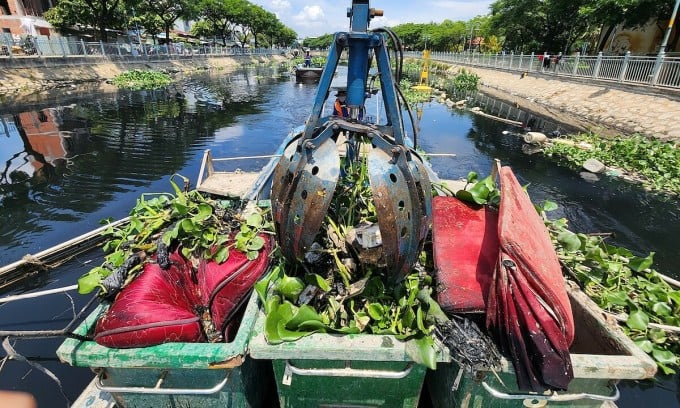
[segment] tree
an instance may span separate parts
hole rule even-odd
[[[140,12],[152,16],[156,16],[161,20],[167,41],[170,42],[170,30],[173,25],[178,19],[183,18],[188,20],[194,17],[196,13],[195,3],[190,0],[143,0],[140,5]]]
[[[249,3],[245,0],[201,0],[198,4],[199,11],[198,16],[204,20],[199,24],[195,24],[192,28],[193,35],[208,36],[218,36],[222,40],[222,44],[226,46],[229,39],[234,38],[235,30],[237,22],[242,20],[246,9]]]
[[[127,20],[125,11],[133,0],[60,0],[56,6],[51,8],[44,14],[44,18],[54,26],[61,29],[68,28],[79,25],[92,27],[100,40],[104,41],[108,40],[107,28],[112,29],[121,29],[125,27]]]

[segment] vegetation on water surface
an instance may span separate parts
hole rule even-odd
[[[620,327],[642,350],[651,355],[661,369],[667,374],[675,373],[675,369],[680,365],[680,303],[680,288],[674,288],[660,278],[659,273],[653,269],[653,252],[645,257],[636,256],[628,249],[607,244],[604,235],[576,233],[569,230],[567,219],[549,220],[544,213],[557,209],[557,204],[546,200],[535,208],[543,216],[565,275],[578,283],[583,290],[604,310],[620,317]],[[459,199],[473,203],[498,205],[500,197],[495,181],[489,176],[480,180],[475,172],[471,172],[468,177],[468,188],[455,194]]]
[[[179,189],[172,176],[170,181],[175,193],[144,194],[138,199],[135,207],[131,210],[129,222],[121,226],[112,227],[103,233],[108,239],[103,247],[106,256],[103,264],[93,268],[78,280],[78,289],[81,294],[89,293],[98,288],[102,289],[102,295],[106,295],[107,287],[101,283],[119,268],[123,267],[129,259],[142,253],[148,258],[153,254],[158,254],[160,264],[161,249],[179,248],[185,258],[191,260],[196,258],[213,259],[219,263],[226,261],[232,249],[246,253],[249,259],[255,259],[265,243],[259,233],[274,230],[261,214],[255,213],[245,218],[230,205],[230,201],[222,202],[205,197],[195,190]],[[144,264],[139,263],[125,273],[128,281],[134,278]],[[189,181],[182,178],[186,187]]]
[[[593,158],[598,160],[614,171],[621,171],[631,174],[648,188],[655,191],[680,195],[680,148],[672,143],[648,138],[638,135],[627,137],[618,137],[614,139],[606,139],[593,134],[580,134],[573,137],[574,145],[559,143],[548,144],[543,152],[550,157],[556,158],[574,168],[580,168],[587,159]],[[583,144],[588,145],[587,149],[582,148]]]
[[[654,252],[645,257],[637,256],[627,249],[607,244],[603,235],[576,234],[568,230],[566,218],[546,222],[563,268],[571,278],[576,280],[590,297],[605,311],[622,317],[620,327],[640,348],[652,356],[660,368],[667,374],[672,374],[680,363],[680,331],[665,330],[663,325],[680,329],[680,289],[673,287],[661,279],[657,271],[652,268]],[[542,205],[546,211],[557,207],[554,203],[547,202]]]
[[[114,77],[113,84],[120,88],[132,90],[153,89],[161,88],[169,85],[172,80],[169,74],[155,71],[145,70],[131,70],[122,73]]]

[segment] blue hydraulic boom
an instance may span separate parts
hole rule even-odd
[[[359,159],[359,146],[366,141],[367,161],[370,185],[377,214],[384,258],[393,281],[397,281],[404,277],[415,263],[428,232],[431,209],[431,187],[427,169],[413,147],[405,132],[397,88],[390,64],[386,35],[392,33],[385,29],[369,30],[370,21],[375,16],[381,16],[383,11],[370,8],[368,0],[354,0],[347,14],[350,20],[350,32],[336,32],[319,84],[313,107],[304,129],[295,142],[287,147],[274,173],[272,184],[272,203],[279,244],[285,256],[291,259],[301,259],[310,248],[320,229],[333,197],[341,171],[339,150],[336,145],[339,135],[344,134],[348,141],[348,159]],[[350,117],[322,116],[323,106],[329,95],[331,83],[343,51],[348,53],[347,88],[347,104]],[[369,86],[369,71],[374,57],[377,65],[380,87],[385,108],[386,124],[380,125],[364,122],[361,113],[366,99],[371,96]]]

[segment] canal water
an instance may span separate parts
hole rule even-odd
[[[297,84],[291,76],[271,68],[244,69],[230,73],[207,73],[182,79],[167,90],[91,94],[74,99],[64,94],[31,106],[0,106],[0,265],[7,264],[99,227],[99,220],[124,218],[142,193],[171,191],[169,176],[179,173],[196,183],[204,150],[210,149],[215,158],[272,154],[289,130],[303,123],[310,112],[316,90],[315,84]],[[433,102],[419,106],[419,145],[429,153],[456,153],[456,158],[434,157],[431,164],[443,179],[464,178],[470,170],[487,176],[496,157],[512,168],[535,202],[550,198],[560,206],[551,216],[568,218],[574,231],[612,233],[611,242],[644,255],[653,250],[658,271],[678,278],[677,241],[680,231],[680,214],[677,203],[650,195],[634,185],[611,179],[595,180],[551,163],[539,154],[531,154],[513,133],[519,130],[511,125]],[[0,360],[0,389],[27,390],[37,397],[41,407],[66,406],[66,399],[74,400],[93,374],[89,369],[69,367],[56,361],[55,352],[62,338],[11,340],[12,349],[53,372],[61,383],[61,387],[39,368],[20,361]],[[64,327],[88,298],[74,293],[0,305],[0,330],[44,330]],[[660,375],[655,382],[622,382],[620,407],[657,406],[679,406],[678,377]],[[92,251],[73,258],[61,266],[33,278],[3,295],[70,285],[88,269],[102,261],[100,251]],[[527,122],[532,119],[546,130],[566,132],[570,129],[545,118],[518,111],[482,97],[474,97],[472,103],[484,105],[490,113]],[[265,161],[235,162],[234,168],[257,170]],[[376,100],[368,100],[367,114],[380,118]]]

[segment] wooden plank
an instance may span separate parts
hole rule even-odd
[[[198,191],[228,197],[243,197],[249,192],[259,176],[259,172],[215,172],[207,178],[197,187]]]

